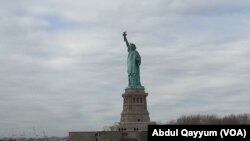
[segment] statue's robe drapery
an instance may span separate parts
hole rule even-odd
[[[127,69],[129,82],[128,87],[133,88],[138,88],[142,87],[140,81],[140,69],[139,67],[141,63],[141,58],[139,54],[136,50],[133,50],[131,46],[128,46],[128,51],[129,53],[127,59]]]

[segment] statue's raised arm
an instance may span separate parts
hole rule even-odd
[[[126,32],[123,32],[124,40],[126,43],[127,47],[129,47],[129,45],[128,41],[126,37],[127,36]]]

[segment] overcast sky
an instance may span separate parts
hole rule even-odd
[[[135,43],[142,58],[141,71],[141,82],[148,94],[148,106],[151,120],[163,123],[184,115],[201,114],[214,114],[220,116],[231,114],[250,113],[249,103],[250,97],[250,0],[145,0],[141,1],[129,0],[72,0],[0,0],[0,7],[0,129],[0,137],[15,135],[35,136],[34,130],[41,137],[44,131],[47,136],[67,136],[69,131],[85,131],[102,130],[104,126],[110,126],[119,121],[122,108],[122,94],[128,82],[126,67],[127,50],[121,33],[126,30],[129,42]]]

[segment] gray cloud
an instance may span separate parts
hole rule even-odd
[[[249,94],[249,44],[249,28],[250,23],[249,16],[249,2],[245,0],[236,2],[232,0],[210,1],[199,1],[195,0],[183,1],[163,0],[136,2],[131,0],[123,1],[112,0],[102,3],[94,0],[90,1],[35,1],[29,0],[25,1],[1,1],[0,8],[0,77],[1,95],[0,106],[0,136],[7,136],[13,133],[20,134],[26,132],[27,136],[33,136],[33,128],[35,127],[41,136],[44,129],[48,135],[66,136],[69,131],[100,130],[106,125],[110,125],[119,120],[122,107],[122,100],[121,96],[127,84],[126,63],[127,51],[121,35],[124,30],[128,31],[128,40],[135,43],[142,57],[141,75],[142,83],[149,94],[148,103],[151,119],[165,122],[182,115],[197,114],[215,114],[222,115],[234,113],[250,113],[247,103],[250,99]]]

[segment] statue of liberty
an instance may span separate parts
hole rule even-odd
[[[126,42],[128,53],[129,53],[127,59],[127,64],[128,80],[128,88],[143,88],[143,86],[141,86],[140,77],[140,70],[141,58],[138,51],[136,49],[136,45],[132,43],[129,43],[126,37],[126,32],[123,33],[125,44]]]

